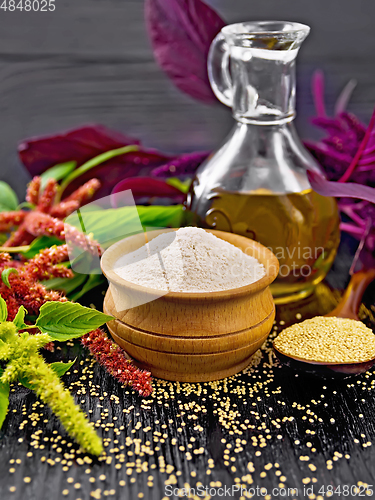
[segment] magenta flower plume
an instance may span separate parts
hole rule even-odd
[[[320,142],[305,141],[305,145],[321,164],[329,180],[343,182],[350,181],[375,187],[375,109],[367,128],[355,115],[345,111],[343,107],[347,102],[349,97],[349,91],[353,89],[352,81],[346,86],[337,101],[336,108],[337,114],[331,118],[326,115],[324,99],[324,82],[322,73],[318,72],[313,76],[313,89],[314,99],[317,115],[313,120],[314,124],[325,131],[327,135]]]
[[[374,227],[375,213],[375,109],[367,129],[355,115],[346,112],[345,108],[354,87],[353,82],[349,82],[338,99],[335,107],[336,115],[332,118],[327,118],[324,100],[324,81],[322,73],[318,72],[314,75],[313,84],[313,91],[317,117],[313,119],[313,123],[326,131],[327,135],[319,142],[304,142],[311,152],[321,164],[328,179],[312,171],[308,172],[309,181],[313,189],[324,196],[333,196],[339,198],[339,207],[344,220],[339,227],[360,241],[364,240],[367,250],[374,251],[375,247],[375,231]]]
[[[375,108],[369,124],[369,125],[355,155],[346,171],[340,179],[339,182],[345,182],[355,177],[358,180],[363,179],[364,183],[375,185]]]

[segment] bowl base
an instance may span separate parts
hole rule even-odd
[[[197,383],[201,383],[219,380],[235,375],[245,369],[250,363],[254,353],[246,359],[237,364],[223,370],[219,370],[214,372],[187,373],[170,371],[166,368],[161,368],[149,365],[148,363],[141,362],[131,357],[127,352],[125,342],[110,329],[111,337],[112,335],[114,341],[124,349],[126,357],[134,363],[138,368],[145,370],[150,371],[153,377],[171,381]],[[262,341],[266,340],[267,336]]]

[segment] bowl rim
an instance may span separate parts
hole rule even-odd
[[[142,286],[128,281],[122,278],[113,271],[113,255],[116,250],[132,238],[139,236],[140,233],[126,237],[110,246],[102,255],[100,263],[102,271],[110,283],[121,288],[144,294],[153,296],[157,295],[161,298],[173,301],[215,301],[225,300],[229,298],[238,297],[256,293],[268,287],[277,277],[279,268],[279,263],[277,258],[268,248],[252,239],[233,233],[204,228],[204,230],[218,237],[225,235],[229,235],[242,240],[248,244],[248,246],[253,248],[264,254],[268,264],[265,268],[266,270],[266,275],[256,282],[240,287],[224,290],[208,292],[167,292],[160,296],[161,290]],[[180,228],[174,228],[170,229],[158,229],[146,232],[148,239],[151,240],[150,236],[154,237],[166,232],[176,231]],[[220,238],[236,246],[238,246],[224,238]]]

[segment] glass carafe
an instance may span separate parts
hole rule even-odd
[[[237,233],[259,241],[274,252],[280,263],[280,273],[272,289],[276,303],[283,303],[307,296],[326,275],[333,261],[339,242],[339,214],[334,198],[323,197],[312,191],[306,173],[306,169],[321,170],[301,142],[292,123],[295,117],[295,61],[301,44],[310,31],[308,26],[290,22],[251,22],[225,26],[215,39],[210,50],[208,66],[211,85],[216,95],[223,103],[232,108],[235,125],[222,146],[200,167],[194,180],[186,204],[186,209],[193,214],[193,223],[204,227]]]

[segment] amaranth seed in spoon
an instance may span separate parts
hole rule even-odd
[[[333,363],[358,363],[370,360],[375,357],[375,336],[371,329],[367,327],[360,321],[343,318],[318,316],[293,325],[283,330],[274,341],[275,348],[283,354],[311,361]]]

